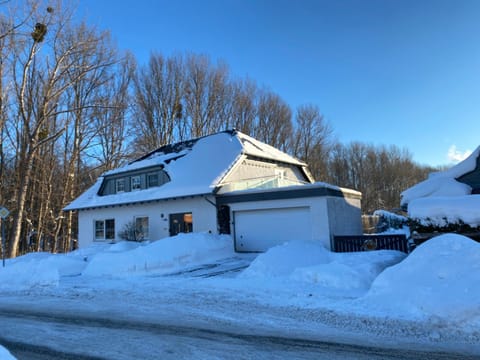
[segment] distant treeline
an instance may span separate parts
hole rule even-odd
[[[92,184],[100,173],[116,167],[145,152],[165,144],[201,136],[222,130],[235,128],[306,161],[317,180],[356,189],[363,193],[363,211],[368,212],[381,208],[389,209],[398,207],[400,191],[425,178],[432,169],[416,164],[407,150],[391,146],[375,146],[358,142],[344,145],[335,140],[333,126],[324,119],[317,104],[305,104],[294,110],[276,93],[250,79],[233,77],[226,64],[213,62],[208,56],[188,53],[167,57],[153,52],[147,65],[138,66],[133,55],[119,50],[113,43],[108,33],[72,19],[75,13],[68,2],[47,3],[35,2],[29,7],[7,1],[0,5],[0,204],[10,209],[10,216],[5,220],[9,257],[28,251],[66,251],[72,248],[77,230],[75,214],[62,212],[62,208]]]

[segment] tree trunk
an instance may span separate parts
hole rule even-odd
[[[22,226],[24,219],[24,215],[27,195],[32,171],[32,167],[33,155],[29,152],[25,160],[23,176],[20,176],[20,182],[19,191],[17,197],[17,216],[15,217],[13,229],[13,235],[10,244],[9,253],[9,257],[16,257],[17,255],[22,233]]]

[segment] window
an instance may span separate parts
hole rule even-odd
[[[178,213],[176,214],[170,214],[170,236],[174,236],[180,233],[188,233],[193,231],[193,218],[192,213]]]
[[[142,189],[141,188],[141,178],[138,174],[138,176],[132,176],[131,179],[131,190],[133,191]]]
[[[153,174],[148,174],[147,181],[149,189],[150,187],[154,187],[159,186],[159,177],[157,173],[151,173]]]
[[[108,240],[114,240],[115,238],[115,220],[113,219],[109,219],[105,220],[105,238]]]
[[[125,179],[123,178],[116,180],[116,193],[121,193],[125,191]]]
[[[95,240],[114,240],[115,238],[115,220],[113,219],[109,219],[105,220],[96,220],[95,223]]]
[[[104,225],[105,222],[102,220],[98,220],[96,221],[95,222],[95,239],[98,240],[102,240],[105,238]]]
[[[147,217],[136,217],[135,220],[135,227],[136,237],[137,241],[144,240],[149,238],[149,218]]]

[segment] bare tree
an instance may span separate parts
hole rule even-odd
[[[127,54],[115,67],[112,67],[108,81],[105,85],[100,87],[96,93],[99,101],[100,106],[95,107],[94,115],[94,123],[97,130],[95,145],[94,149],[99,149],[95,152],[94,159],[100,164],[103,171],[107,171],[118,167],[125,161],[127,153],[126,148],[128,132],[128,116],[130,96],[129,90],[135,67],[135,62],[131,54]]]
[[[257,111],[257,124],[254,130],[254,136],[260,140],[270,145],[286,151],[289,149],[292,138],[292,132],[293,128],[292,123],[292,115],[290,107],[281,99],[279,95],[267,90],[262,90],[259,96]]]
[[[59,47],[60,51],[66,51],[71,48],[76,47],[68,56],[72,65],[67,69],[64,80],[68,85],[64,90],[63,96],[65,133],[62,137],[62,152],[64,168],[63,182],[59,188],[63,189],[61,198],[58,205],[54,225],[53,251],[61,250],[66,251],[71,247],[73,222],[73,215],[70,211],[64,216],[61,209],[75,198],[84,189],[86,184],[80,184],[81,174],[87,151],[90,156],[95,156],[99,147],[104,146],[101,152],[106,156],[100,159],[97,155],[95,160],[101,160],[102,168],[115,166],[123,145],[125,126],[125,115],[128,92],[127,88],[130,74],[118,77],[115,71],[124,69],[121,65],[117,67],[119,57],[111,45],[108,33],[100,33],[83,23],[75,27],[66,29]]]
[[[376,146],[359,142],[354,142],[347,144],[338,143],[333,146],[329,159],[327,180],[340,186],[356,189],[362,192],[362,208],[364,213],[371,213],[378,209],[393,209],[399,207],[400,193],[407,188],[425,179],[432,168],[421,166],[413,162],[411,154],[405,149],[400,149],[394,145],[388,146]]]
[[[326,178],[328,159],[332,144],[333,131],[331,127],[326,121],[317,106],[312,104],[298,106],[295,119],[295,128],[292,145],[292,151],[295,156],[303,160],[308,164],[313,175],[316,179]]]
[[[136,134],[134,142],[136,153],[146,152],[172,142],[182,132],[180,123],[184,114],[183,105],[184,61],[182,56],[178,55],[167,59],[159,54],[151,54],[148,65],[139,69],[134,79],[134,95],[135,99],[133,128]]]
[[[251,80],[247,79],[245,80],[239,80],[231,84],[232,88],[231,111],[230,116],[225,126],[226,129],[235,128],[247,134],[253,134],[256,126],[257,108],[257,98],[258,90],[256,84]]]
[[[81,133],[85,133],[86,123],[81,121],[75,126],[72,151],[69,156],[63,159],[66,167],[64,182],[59,184],[63,197],[55,202],[47,187],[40,184],[52,183],[51,172],[56,170],[55,164],[57,153],[57,141],[76,119],[90,119],[89,109],[100,105],[89,102],[96,87],[106,83],[105,68],[113,64],[114,58],[101,47],[102,37],[97,35],[83,24],[76,27],[71,27],[71,14],[69,9],[62,9],[59,1],[54,8],[48,7],[46,14],[35,12],[32,17],[31,30],[25,29],[23,33],[15,34],[15,47],[12,53],[12,82],[14,86],[15,98],[9,110],[11,122],[8,133],[16,153],[15,166],[17,185],[15,196],[14,222],[9,249],[10,256],[15,256],[19,250],[20,240],[26,236],[27,232],[26,222],[32,221],[32,205],[37,199],[43,203],[38,210],[43,219],[32,222],[39,229],[55,226],[55,230],[49,231],[57,239],[62,225],[61,208],[72,198],[72,180],[75,176],[70,169],[73,163],[80,163],[79,157]],[[33,189],[42,191],[41,199],[33,195]],[[38,171],[43,166],[51,171]],[[71,93],[72,102],[66,101]],[[47,214],[49,214],[51,222],[47,223]],[[57,240],[52,248],[55,252]],[[53,163],[43,163],[47,159]]]
[[[186,137],[197,137],[209,134],[217,131],[221,129],[227,113],[228,102],[231,100],[228,83],[228,67],[224,64],[220,64],[216,66],[212,65],[210,59],[206,56],[189,54],[186,58],[186,74],[184,90],[185,106],[185,119],[187,132]]]

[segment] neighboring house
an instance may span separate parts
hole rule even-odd
[[[139,238],[155,240],[185,232],[203,232],[232,234],[236,251],[262,251],[288,240],[301,239],[322,241],[329,249],[332,235],[362,234],[360,202],[361,193],[321,183],[315,183],[306,164],[291,156],[235,130],[230,130],[191,140],[163,146],[120,168],[107,172],[100,177],[95,184],[66,207],[65,211],[78,211],[79,221],[79,247],[85,247],[96,241],[120,241],[118,234],[129,224],[133,224]]]
[[[480,226],[480,146],[465,160],[445,171],[433,173],[427,179],[404,191],[401,195],[401,204],[403,208],[408,210],[409,216],[414,219],[419,220],[426,224],[444,226],[450,223],[456,223],[460,221],[474,227]]]

